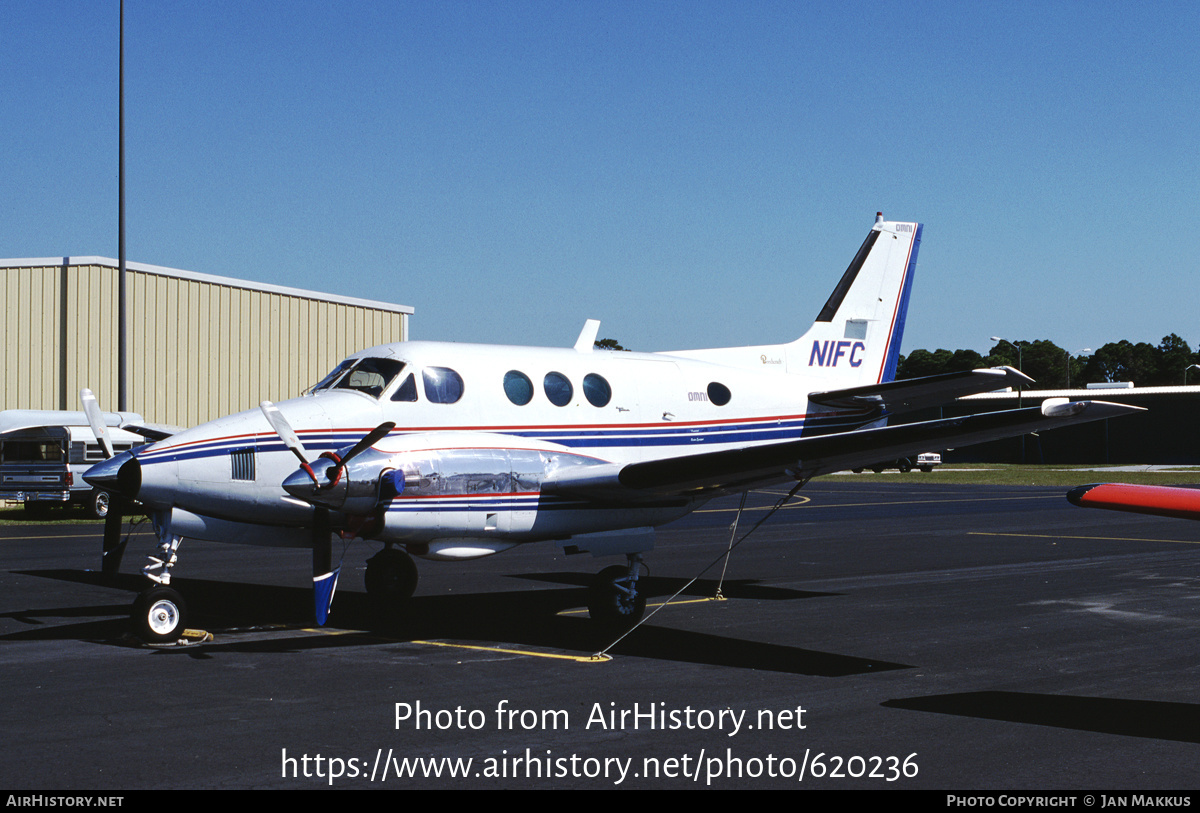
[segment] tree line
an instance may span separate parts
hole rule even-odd
[[[1134,344],[1126,340],[1105,344],[1089,354],[1085,351],[1070,352],[1048,340],[1022,341],[999,340],[985,357],[974,350],[916,350],[900,358],[896,378],[903,379],[1005,365],[1017,368],[1035,380],[1039,389],[1083,388],[1090,383],[1132,381],[1138,386],[1177,386],[1185,383],[1200,384],[1200,369],[1188,369],[1193,365],[1200,364],[1200,352],[1193,352],[1185,340],[1172,332],[1156,346],[1143,342]]]

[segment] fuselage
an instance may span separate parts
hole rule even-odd
[[[190,429],[127,456],[118,456],[88,472],[89,483],[117,486],[152,510],[160,534],[249,540],[228,523],[299,529],[314,524],[314,510],[340,512],[332,523],[416,546],[441,539],[495,539],[518,542],[663,524],[697,507],[720,483],[664,494],[662,500],[586,490],[580,483],[612,483],[613,467],[732,450],[854,430],[883,420],[880,407],[833,407],[808,395],[876,384],[893,378],[921,230],[919,224],[886,222],[880,216],[810,329],[792,343],[665,353],[638,353],[593,349],[596,324],[590,322],[573,348],[541,348],[411,341],[369,348],[346,359],[306,394],[275,405],[279,413],[250,410]],[[298,456],[345,451],[386,421],[395,427],[353,466],[324,466],[323,471],[351,475],[353,489],[312,479],[308,492],[293,480],[290,494],[281,484],[297,470]],[[288,448],[283,438],[293,434],[305,448]],[[602,467],[594,473],[562,472],[579,467]]]
[[[733,448],[855,428],[873,417],[864,412],[808,407],[812,377],[787,373],[784,351],[759,353],[759,368],[740,368],[677,355],[427,342],[408,342],[370,348],[350,357],[308,394],[276,404],[312,456],[350,446],[385,420],[397,424],[390,434],[375,445],[374,453],[435,460],[440,491],[424,494],[412,487],[390,503],[387,519],[415,524],[417,536],[473,532],[433,515],[473,508],[483,511],[478,530],[521,540],[572,531],[549,521],[546,509],[554,500],[540,493],[540,480],[555,467],[635,462]],[[177,509],[220,519],[267,525],[302,526],[310,522],[313,506],[289,496],[281,485],[298,463],[258,410],[248,410],[190,429],[136,452],[140,474],[137,498],[154,511]],[[635,523],[660,524],[692,510],[694,504],[678,500],[646,510]],[[591,509],[579,527],[629,527],[629,516],[601,522]],[[506,527],[487,527],[487,501]],[[542,530],[534,530],[538,513],[545,514]],[[555,514],[565,519],[564,504]]]

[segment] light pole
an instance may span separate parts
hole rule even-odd
[[[1012,341],[1003,338],[998,336],[991,336],[991,340],[998,342],[1007,343],[1014,347],[1018,350],[1018,370],[1023,373],[1023,355],[1021,346]],[[1020,457],[1019,462],[1023,464],[1025,461],[1025,436],[1023,433],[1020,438]],[[1018,384],[1018,409],[1023,408],[1023,385]]]
[[[119,135],[118,248],[118,411],[128,410],[127,395],[127,335],[126,331],[127,315],[127,281],[125,231],[125,156],[124,133],[124,63],[123,0],[121,0],[119,11],[120,15],[119,34]]]
[[[1021,346],[1012,341],[1003,338],[998,336],[992,336],[990,340],[1009,344],[1018,350],[1018,370],[1023,372],[1023,352]],[[1020,408],[1022,404],[1022,395],[1023,387],[1018,384],[1018,407]]]
[[[1067,389],[1070,389],[1070,361],[1072,353],[1065,351],[1066,359],[1066,383]],[[1078,355],[1090,354],[1094,351],[1090,348],[1084,348],[1079,350],[1075,351],[1074,355],[1080,356]],[[1185,372],[1185,379],[1186,377],[1186,370]]]

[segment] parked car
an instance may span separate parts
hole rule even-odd
[[[940,453],[930,452],[918,454],[916,462],[916,467],[922,471],[927,473],[932,471],[934,467],[941,465],[942,461]]]
[[[861,473],[867,468],[876,473],[880,473],[888,469],[897,469],[902,473],[906,473],[915,467],[924,472],[930,472],[936,466],[941,464],[941,453],[928,452],[919,454],[915,460],[908,458],[903,458],[877,463],[867,467],[854,468],[853,473]]]

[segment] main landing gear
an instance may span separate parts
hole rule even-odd
[[[403,606],[414,593],[417,585],[418,573],[414,561],[406,552],[390,547],[386,547],[368,560],[364,579],[370,603],[374,612],[380,617],[391,620],[396,618]]]
[[[646,598],[637,581],[643,564],[640,554],[630,554],[627,565],[616,565],[605,568],[593,580],[589,588],[588,603],[589,614],[593,621],[606,628],[629,628],[638,622],[645,613]]]

